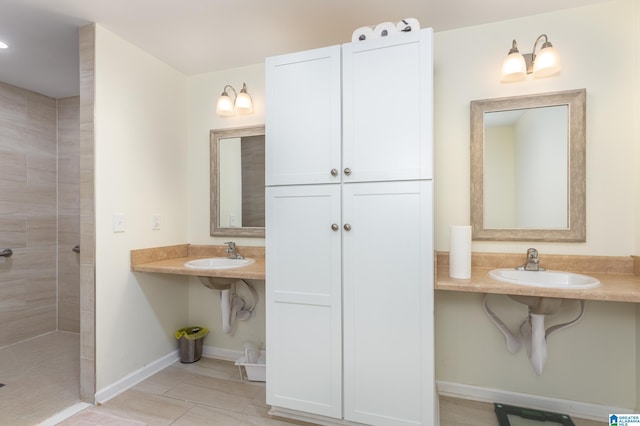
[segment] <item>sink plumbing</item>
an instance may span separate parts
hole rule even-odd
[[[566,299],[550,297],[515,295],[508,295],[511,299],[528,307],[528,312],[526,317],[519,326],[520,336],[518,336],[498,318],[488,305],[489,294],[485,294],[483,305],[484,312],[505,337],[507,349],[514,354],[518,352],[523,341],[527,354],[536,374],[541,375],[547,359],[547,339],[552,333],[575,324],[583,317],[585,306],[584,300],[578,300],[580,309],[578,316],[571,321],[555,325],[545,329],[545,316],[557,313]],[[520,271],[534,271],[530,279],[535,281],[536,271],[542,274],[549,274],[539,265],[538,251],[531,247],[527,252],[527,258],[525,263],[513,269]],[[595,280],[598,285],[600,282]]]

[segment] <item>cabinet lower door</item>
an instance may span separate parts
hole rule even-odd
[[[340,185],[306,185],[298,186],[268,187],[266,191],[266,257],[267,401],[270,405],[338,418],[342,417],[341,279],[341,235],[337,229],[340,224]]]
[[[344,391],[344,419],[373,425],[434,425],[433,285],[432,198],[432,181],[406,181],[398,182],[344,184],[343,190],[343,220],[350,230],[343,233]]]

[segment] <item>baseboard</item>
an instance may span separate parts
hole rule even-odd
[[[95,393],[95,404],[102,404],[136,385],[144,380],[169,366],[179,360],[179,351],[175,350],[163,357],[126,376],[113,384]],[[235,361],[239,358],[244,355],[244,352],[211,346],[203,346],[202,351],[202,356],[205,357],[231,361]]]
[[[490,403],[499,402],[505,404],[561,413],[580,418],[608,423],[609,414],[628,414],[635,413],[633,409],[622,408],[590,403],[548,397],[530,394],[519,393],[450,382],[442,381],[437,381],[437,388],[439,395]]]
[[[179,360],[179,354],[177,349],[170,353],[133,372],[116,382],[96,392],[95,397],[95,403],[100,404],[104,403],[153,375]]]
[[[205,357],[230,361],[235,361],[245,354],[243,351],[240,351],[203,345],[202,351],[202,355]]]

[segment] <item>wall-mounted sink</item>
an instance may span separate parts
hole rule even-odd
[[[518,270],[511,268],[491,270],[488,275],[492,278],[500,281],[518,285],[548,288],[569,289],[587,289],[597,287],[601,284],[598,279],[585,275],[570,272],[546,270],[544,271],[534,271]]]
[[[209,258],[192,260],[185,263],[185,267],[189,268],[207,270],[211,270],[228,269],[242,267],[249,265],[255,262],[255,260],[248,258],[236,259],[221,257],[217,257],[213,258]]]

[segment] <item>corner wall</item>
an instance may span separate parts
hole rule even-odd
[[[188,294],[186,278],[171,275],[135,274],[130,271],[129,253],[131,249],[184,243],[188,241],[188,189],[187,98],[187,79],[179,72],[96,24],[95,31],[95,260],[95,310],[96,388],[98,392],[130,374],[176,350],[175,331],[188,323]],[[125,232],[114,233],[112,229],[113,213],[123,213],[125,217]],[[161,214],[161,230],[151,230],[152,214]]]

